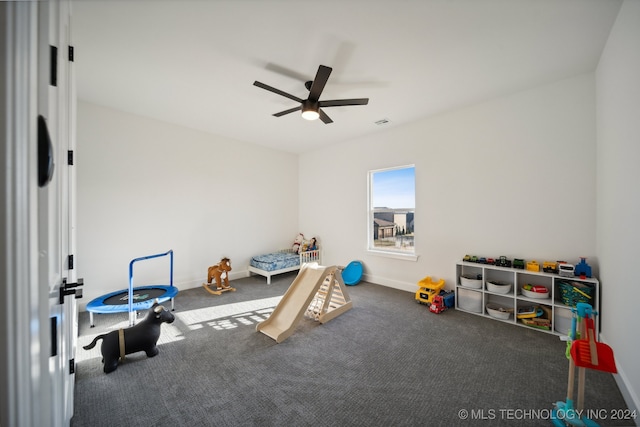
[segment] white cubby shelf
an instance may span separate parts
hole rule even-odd
[[[599,315],[595,323],[596,331],[596,336],[599,336],[599,318],[600,284],[596,278],[581,278],[577,276],[568,277],[557,274],[540,271],[533,271],[472,262],[461,261],[456,264],[456,292],[455,305],[456,309],[489,318],[494,320],[558,335],[567,335],[571,326],[571,307],[564,302],[562,296],[562,283],[574,283],[578,287],[592,287],[591,297],[588,301]],[[549,330],[524,324],[516,315],[519,309],[531,306],[540,307],[545,313],[543,317],[550,319],[551,323]],[[544,286],[550,291],[547,298],[531,298],[522,293],[523,285]],[[509,311],[511,315],[506,319],[500,319],[489,314],[487,310],[487,304],[501,307]],[[511,285],[509,292],[505,293],[494,292],[488,289],[487,282]],[[461,277],[471,279],[471,284],[467,279],[461,284]]]

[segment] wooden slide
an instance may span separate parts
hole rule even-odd
[[[258,324],[255,330],[265,334],[279,343],[283,341],[291,335],[310,304],[316,297],[326,279],[332,282],[337,281],[342,286],[340,269],[336,266],[326,267],[313,262],[304,264],[296,277],[268,319]],[[351,300],[347,300],[340,308],[335,310],[331,318],[333,318],[352,307]],[[345,290],[342,295],[347,295]],[[331,320],[328,317],[325,321]]]

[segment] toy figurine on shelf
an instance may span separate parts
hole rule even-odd
[[[580,257],[581,262],[575,265],[574,272],[575,276],[579,276],[581,278],[590,278],[592,277],[591,266],[586,263],[586,258],[584,257]]]

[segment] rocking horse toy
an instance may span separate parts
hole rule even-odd
[[[219,263],[209,267],[208,269],[207,282],[202,284],[205,290],[214,295],[220,295],[224,292],[229,291],[235,291],[236,289],[230,286],[229,283],[228,272],[232,270],[230,259],[225,257]],[[212,280],[215,280],[216,287],[212,288],[213,283]]]

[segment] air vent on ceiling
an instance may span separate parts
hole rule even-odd
[[[390,123],[390,120],[385,118],[383,119],[381,119],[374,122],[377,125],[384,125]]]

